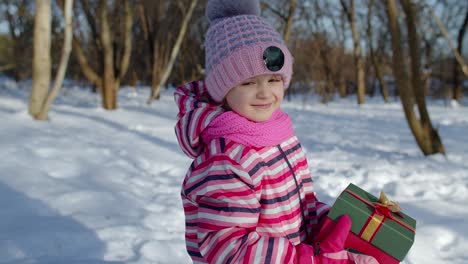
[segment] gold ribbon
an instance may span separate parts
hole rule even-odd
[[[382,190],[380,193],[380,195],[379,202],[378,202],[374,204],[379,205],[383,207],[388,208],[391,212],[395,213],[399,213],[401,209],[398,203],[390,200],[388,198]]]
[[[370,241],[373,236],[382,223],[383,219],[384,221],[384,216],[382,215],[374,214],[368,223],[365,227],[361,234],[361,238],[365,240],[366,241]]]
[[[398,203],[389,200],[385,194],[384,192],[380,192],[380,197],[378,202],[374,203],[376,213],[382,214],[392,219],[394,219],[393,215],[391,214],[393,213],[397,214],[399,217],[403,218],[403,216],[400,212],[400,207]]]
[[[403,216],[399,213],[400,211],[400,207],[398,203],[389,200],[385,193],[381,191],[380,197],[378,202],[374,203],[375,207],[375,211],[372,215],[371,218],[367,224],[363,229],[361,233],[361,238],[366,241],[370,241],[386,217],[393,218],[390,212],[398,214],[399,216]]]

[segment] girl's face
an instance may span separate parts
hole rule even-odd
[[[267,75],[260,75],[246,80],[229,91],[225,98],[228,106],[234,111],[252,121],[259,122],[267,121],[280,106],[283,100],[284,92],[284,84],[281,75],[265,74]]]

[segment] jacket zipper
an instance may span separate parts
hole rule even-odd
[[[289,168],[289,169],[293,176],[295,182],[297,193],[299,200],[301,213],[303,226],[306,233],[306,241],[309,241],[310,235],[307,229],[305,214],[304,212],[305,212],[304,208],[300,194],[300,190],[297,178],[295,173],[288,159],[286,154],[282,149],[280,145],[277,145],[278,150],[279,150],[282,155],[283,158],[286,162]]]

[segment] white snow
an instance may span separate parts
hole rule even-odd
[[[0,263],[66,263],[78,264],[143,263],[190,263],[184,244],[184,217],[180,196],[180,186],[191,160],[182,153],[175,137],[173,127],[176,121],[177,107],[173,101],[171,88],[163,92],[162,98],[151,106],[146,105],[148,88],[122,88],[119,93],[119,109],[112,112],[101,110],[99,96],[79,87],[67,86],[51,109],[49,122],[32,121],[27,112],[30,83],[17,84],[2,77],[0,85]],[[331,204],[339,193],[351,182],[377,195],[381,189],[393,200],[397,200],[405,212],[417,219],[416,242],[403,263],[409,264],[430,263],[468,263],[468,136],[468,109],[462,105],[448,107],[440,102],[428,101],[433,124],[438,128],[448,156],[436,155],[425,157],[421,154],[409,129],[399,102],[385,104],[379,99],[368,99],[365,105],[359,107],[351,97],[324,105],[313,101],[303,108],[301,99],[285,102],[283,109],[291,115],[298,136],[307,153],[317,192],[321,199]]]

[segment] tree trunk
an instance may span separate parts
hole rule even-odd
[[[153,28],[150,24],[150,19],[151,20],[143,3],[143,0],[139,0],[138,3],[138,10],[141,28],[142,28],[145,42],[147,44],[149,55],[144,57],[144,61],[146,66],[143,79],[150,79],[147,77],[152,77],[153,68],[154,48],[154,33],[152,29]],[[155,26],[157,25],[152,25]]]
[[[84,75],[89,82],[96,86],[100,93],[102,93],[102,79],[92,68],[89,64],[80,43],[77,39],[73,37],[72,45],[73,47],[73,52]]]
[[[396,84],[399,90],[400,97],[408,124],[415,138],[417,143],[425,156],[437,153],[445,153],[441,140],[437,133],[432,127],[428,116],[426,116],[420,121],[413,110],[415,93],[420,97],[415,99],[418,101],[418,108],[421,111],[425,104],[419,105],[424,98],[420,98],[422,87],[412,87],[412,85],[421,84],[418,66],[420,62],[418,60],[419,58],[416,32],[413,9],[408,9],[408,0],[400,0],[404,8],[408,27],[409,43],[411,51],[412,69],[413,80],[411,84],[409,77],[407,67],[405,60],[402,46],[400,29],[398,23],[398,13],[396,0],[389,0],[385,2],[388,19],[388,25],[391,36],[392,47],[393,51],[393,68]],[[422,113],[420,111],[420,116],[423,116],[425,108]]]
[[[405,20],[407,25],[409,46],[410,47],[411,67],[412,77],[411,75],[412,86],[419,112],[421,126],[423,130],[422,135],[427,155],[439,153],[445,154],[445,150],[440,137],[436,129],[432,125],[426,104],[425,95],[425,88],[424,83],[421,78],[422,78],[421,69],[420,38],[417,32],[416,23],[417,25],[416,10],[415,4],[410,1],[412,0],[400,0],[406,16]]]
[[[161,78],[157,76],[160,71],[157,70],[155,66],[157,59],[155,55],[153,65],[153,79],[152,92],[150,97],[147,102],[149,105],[154,100],[160,96],[161,87],[166,83],[172,70],[176,58],[179,52],[181,45],[186,33],[190,19],[197,4],[198,0],[191,0],[191,4],[186,14],[185,15],[175,43],[172,48],[170,58],[167,64],[164,69],[160,69],[162,72]],[[156,48],[155,53],[156,55]],[[163,65],[160,66],[164,67]]]
[[[124,50],[121,62],[120,63],[120,69],[118,78],[116,84],[117,91],[120,87],[120,83],[123,78],[127,72],[130,60],[132,48],[132,24],[133,18],[132,11],[130,5],[129,0],[124,0],[125,18],[124,35],[125,33],[124,40]]]
[[[73,36],[73,51],[83,73],[88,80],[97,87],[101,95],[103,108],[107,110],[113,110],[117,108],[117,93],[121,80],[128,70],[130,60],[132,45],[132,23],[133,17],[131,7],[129,0],[124,0],[124,37],[122,49],[117,45],[122,42],[114,41],[113,32],[109,23],[108,4],[108,0],[100,0],[98,10],[93,12],[88,0],[79,0],[84,11],[86,20],[91,31],[97,53],[93,60],[98,61],[98,69],[94,70],[89,63],[85,53],[82,48],[80,43],[76,36]],[[63,9],[63,4],[58,0],[59,6]],[[119,50],[124,50],[122,54],[116,54]],[[119,1],[113,4],[118,5]]]
[[[339,83],[339,93],[341,98],[346,98],[348,94],[346,79],[344,73],[344,56],[340,56],[338,60],[338,71],[337,71]],[[339,42],[342,49],[344,50],[346,36],[345,38],[345,20],[343,16],[342,16],[340,20],[341,21],[339,27],[335,25],[335,31],[337,32],[337,36],[341,36],[339,38]]]
[[[92,38],[98,50],[102,49],[100,41],[98,26],[98,24],[95,19],[95,15],[91,10],[90,3],[89,5],[89,0],[80,0],[81,6],[82,4],[84,14],[87,22],[89,26],[91,32]],[[64,0],[59,0],[62,1]],[[101,59],[103,58],[98,58]]]
[[[346,98],[347,94],[347,91],[346,82],[343,74],[340,74],[339,77],[339,89],[338,87],[339,94],[341,98]]]
[[[68,63],[71,51],[72,37],[72,24],[73,0],[65,0],[64,16],[65,22],[65,27],[64,42],[62,50],[61,58],[58,70],[55,79],[54,85],[51,91],[48,95],[46,100],[43,105],[40,113],[38,116],[39,120],[48,120],[48,113],[51,105],[58,94],[63,82],[67,68]]]
[[[284,32],[284,39],[285,43],[288,43],[290,38],[291,30],[293,22],[294,15],[296,7],[296,0],[290,0],[290,6],[288,15]]]
[[[365,102],[366,85],[365,84],[365,68],[364,61],[361,55],[361,48],[359,42],[359,34],[356,27],[355,9],[354,0],[350,0],[350,4],[349,9],[344,0],[340,0],[341,4],[350,24],[353,40],[354,51],[354,55],[356,70],[356,77],[358,104],[364,104]]]
[[[6,20],[10,37],[12,42],[10,44],[12,56],[14,60],[11,65],[11,67],[5,67],[4,70],[8,70],[8,68],[12,69],[12,75],[16,82],[29,78],[30,73],[28,72],[26,67],[30,67],[32,63],[24,59],[25,55],[24,48],[25,40],[27,37],[27,43],[31,42],[30,41],[30,35],[24,32],[24,28],[29,19],[18,15],[20,12],[24,13],[24,11],[20,11],[26,9],[28,3],[25,1],[12,1],[17,3],[13,4],[11,0],[3,0],[4,6],[15,6],[16,12],[11,13],[13,8],[4,8],[4,17]],[[22,23],[18,23],[18,16],[21,17]],[[28,48],[31,44],[27,44]]]
[[[463,94],[461,79],[460,74],[460,68],[455,58],[454,63],[454,84],[453,99],[459,101],[461,101]],[[462,25],[459,30],[457,40],[457,50],[459,54],[463,54],[463,42],[466,31],[468,24],[468,9],[467,9]]]
[[[81,70],[86,79],[92,84],[97,87],[98,91],[102,94],[102,78],[98,74],[91,66],[88,61],[79,41],[75,36],[72,30],[72,51],[74,55],[77,60]],[[100,50],[101,48],[100,39],[97,37],[98,35],[93,18],[93,16],[89,10],[88,1],[84,0],[81,0],[82,5],[88,21],[96,47]],[[63,0],[56,0],[63,13],[65,13],[65,8]],[[101,60],[101,56],[99,53],[97,60]]]
[[[29,114],[36,119],[41,110],[43,103],[47,96],[49,90],[51,75],[51,59],[50,55],[51,39],[51,4],[50,0],[36,0],[36,11],[34,29],[34,39],[33,72],[33,78],[32,91],[29,103]]]
[[[373,14],[374,0],[370,0],[369,5],[369,10],[367,24],[367,30],[369,45],[370,55],[373,67],[374,67],[375,73],[379,83],[379,86],[381,94],[385,102],[388,103],[389,101],[389,96],[387,87],[385,82],[383,78],[383,74],[378,61],[375,54],[373,46],[373,30],[371,20]]]
[[[116,79],[114,73],[114,50],[112,44],[112,38],[108,21],[108,11],[107,0],[100,0],[100,22],[101,27],[100,38],[103,50],[103,55],[104,61],[103,65],[104,69],[103,76],[102,98],[103,98],[102,104],[104,109],[109,110],[113,110],[117,108],[116,89]]]

